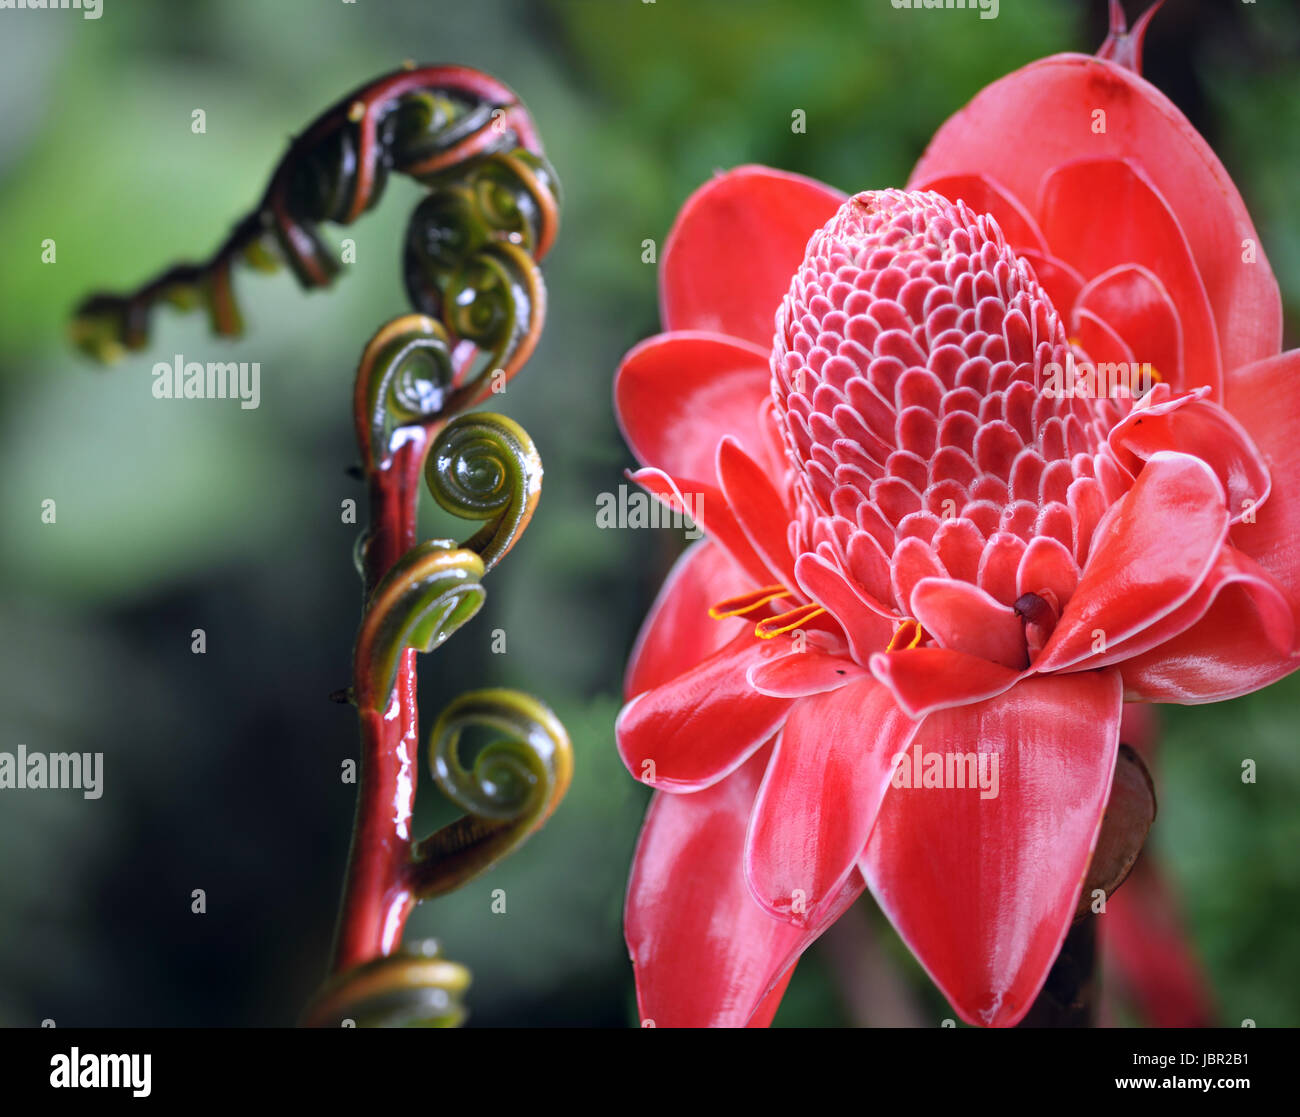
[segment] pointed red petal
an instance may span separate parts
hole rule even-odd
[[[764,562],[754,550],[720,490],[711,485],[697,481],[675,478],[653,467],[627,473],[629,479],[640,485],[673,511],[681,512],[723,549],[750,579],[750,587],[769,584],[771,573]]]
[[[735,439],[725,438],[717,445],[716,470],[724,498],[753,549],[765,563],[773,581],[792,588],[796,585],[793,560],[788,539],[788,529],[792,518],[776,488],[763,469],[741,447]]]
[[[870,678],[869,674],[859,665],[846,657],[809,646],[786,655],[766,660],[753,666],[747,674],[750,685],[761,693],[776,697],[798,698],[836,690],[858,679]]]
[[[1267,467],[1246,431],[1227,411],[1200,395],[1185,395],[1146,407],[1136,408],[1114,427],[1107,438],[1120,463],[1134,473],[1158,451],[1172,451],[1192,455],[1206,462],[1217,476],[1226,493],[1231,519],[1234,523],[1253,513],[1267,500],[1270,490],[1270,477]]]
[[[1055,167],[1044,176],[1039,206],[1040,220],[1053,252],[1070,261],[1085,277],[1094,278],[1120,266],[1141,265],[1157,276],[1176,308],[1185,334],[1184,380],[1187,388],[1207,385],[1218,391],[1223,378],[1219,340],[1210,303],[1184,230],[1151,179],[1135,164],[1121,159],[1089,157]],[[1153,357],[1138,353],[1137,361],[1154,361]]]
[[[771,991],[765,996],[746,1023],[746,1028],[766,1028],[770,1026],[783,998],[790,981],[797,966],[797,962],[789,968],[773,987]]]
[[[1220,596],[1230,591],[1231,605],[1242,625],[1242,639],[1259,639],[1262,643],[1259,653],[1260,662],[1286,660],[1292,651],[1296,628],[1290,608],[1275,581],[1255,563],[1228,543],[1220,548],[1210,569],[1193,594],[1179,606],[1122,640],[1108,643],[1104,651],[1094,653],[1070,670],[1089,669],[1125,664],[1149,652],[1165,648],[1176,658],[1177,639],[1200,624]],[[1227,674],[1220,681],[1227,684],[1239,637],[1229,635],[1222,646]],[[1145,700],[1134,692],[1129,699]]]
[[[1080,292],[1078,305],[1106,323],[1122,340],[1140,363],[1149,364],[1175,393],[1184,391],[1184,342],[1182,326],[1175,306],[1164,286],[1152,271],[1137,265],[1124,265],[1108,270],[1093,278]],[[1090,357],[1097,358],[1089,349]]]
[[[796,578],[801,589],[835,618],[845,632],[854,660],[865,665],[870,655],[886,648],[896,626],[887,616],[888,608],[877,600],[868,598],[855,584],[821,556],[807,552],[796,560]]]
[[[1073,594],[1078,584],[1079,572],[1072,556],[1067,548],[1057,540],[1048,536],[1039,536],[1030,541],[1021,559],[1017,572],[1017,595],[1032,593],[1041,595],[1045,591],[1049,591],[1063,607]]]
[[[615,404],[620,426],[631,449],[642,464],[659,468],[674,476],[713,478],[716,446],[724,435],[735,436],[748,453],[766,464],[767,444],[759,429],[759,410],[771,391],[767,350],[720,335],[685,332],[659,335],[642,342],[626,355],[615,380]]]
[[[886,789],[896,756],[906,748],[919,724],[901,713],[887,688],[868,677],[833,692],[800,700],[791,710],[756,800],[746,844],[746,875],[755,898],[769,913],[800,925],[819,922],[826,904],[833,903],[866,843]]]
[[[1090,309],[1077,307],[1072,315],[1072,332],[1095,365],[1105,363],[1123,363],[1127,368],[1137,359],[1129,346],[1114,328]]]
[[[950,174],[987,174],[1032,210],[1044,174],[1086,151],[1094,155],[1136,160],[1172,208],[1189,241],[1213,309],[1225,370],[1276,354],[1281,345],[1282,319],[1280,292],[1240,194],[1216,155],[1172,102],[1149,83],[1117,65],[1083,55],[1067,54],[1040,60],[985,88],[939,130],[913,173],[912,183]],[[1105,131],[1098,131],[1097,109],[1105,112]]]
[[[861,864],[869,886],[896,929],[965,1021],[990,1026],[1013,1026],[1031,1006],[1068,931],[1107,797],[1115,763],[1122,702],[1118,671],[1063,677],[1035,677],[993,700],[930,715],[911,746],[922,755],[975,753],[999,759],[997,795],[987,798],[976,788],[893,786],[887,795]]]
[[[1293,607],[1300,613],[1300,436],[1300,395],[1296,389],[1300,381],[1300,350],[1294,350],[1236,371],[1229,378],[1228,403],[1236,419],[1242,423],[1267,463],[1271,475],[1272,492],[1268,503],[1255,514],[1254,522],[1238,523],[1232,530],[1233,544],[1265,568],[1285,589]]]
[[[1296,646],[1297,627],[1291,606],[1274,579],[1241,553],[1225,545],[1224,554],[1205,587],[1185,606],[1152,628],[1160,630],[1167,622],[1177,633],[1135,656],[1126,656],[1121,664],[1127,696],[1135,700],[1189,704],[1221,701],[1258,690],[1300,667]],[[1196,614],[1190,623],[1179,615],[1194,609]]]
[[[1012,687],[1020,677],[1020,673],[985,659],[937,647],[929,647],[878,653],[870,657],[869,665],[873,675],[891,689],[900,705],[910,715],[918,718],[937,710],[983,700],[1002,693]]]
[[[928,578],[918,582],[912,594],[911,603],[914,616],[941,647],[988,660],[1014,670],[1020,670],[1027,666],[1027,658],[1024,625],[1014,610],[997,602],[983,590],[969,583],[940,578]]]
[[[741,618],[712,620],[707,611],[718,602],[750,589],[752,584],[723,550],[703,539],[686,550],[672,568],[646,618],[629,659],[625,677],[624,698],[628,698],[667,683],[703,661],[752,625]]]
[[[691,795],[656,794],[638,845],[626,902],[625,932],[635,971],[640,1018],[661,1027],[736,1027],[769,1023],[794,962],[824,928],[802,929],[772,918],[753,901],[743,875],[744,842],[750,811],[769,756],[766,750],[722,783]],[[856,898],[864,887],[859,875],[853,874],[831,914],[833,919]]]
[[[659,688],[643,693],[624,706],[614,727],[620,755],[634,777],[662,790],[690,791],[709,786],[733,771],[774,734],[784,720],[791,701],[758,694],[749,685],[745,675],[751,665],[789,650],[789,639],[759,640],[747,631],[698,666]]]
[[[1209,467],[1197,457],[1161,451],[1151,456],[1130,490],[1100,524],[1081,580],[1034,669],[1045,672],[1082,664],[1173,612],[1193,595],[1210,571],[1227,532],[1228,519],[1223,488]]]
[[[770,350],[774,334],[776,311],[813,233],[833,216],[848,196],[811,179],[759,166],[744,166],[717,176],[698,190],[686,201],[666,242],[661,263],[661,317],[665,330],[703,330],[731,335]]]

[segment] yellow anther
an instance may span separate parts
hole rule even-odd
[[[762,639],[770,639],[798,628],[826,611],[823,607],[810,603],[766,619],[755,625],[755,635]]]
[[[902,650],[910,650],[918,647],[925,634],[923,629],[919,622],[913,619],[907,619],[902,622],[893,635],[886,649],[887,652]]]
[[[722,601],[709,608],[709,616],[714,619],[724,619],[748,614],[772,601],[784,596],[788,596],[789,592],[785,586],[777,584],[750,591]]]

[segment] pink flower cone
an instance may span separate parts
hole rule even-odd
[[[660,266],[663,333],[630,351],[617,374],[616,408],[645,489],[695,517],[708,537],[684,554],[653,607],[632,657],[616,740],[630,772],[657,790],[636,854],[625,914],[642,1018],[661,1026],[768,1024],[798,956],[866,886],[964,1021],[1012,1026],[1029,1010],[1069,929],[1110,789],[1124,701],[1211,702],[1257,690],[1297,667],[1299,420],[1291,379],[1300,373],[1300,351],[1281,353],[1280,295],[1246,210],[1218,159],[1173,105],[1138,75],[1141,29],[1127,37],[1120,23],[1099,56],[1050,56],[991,85],[939,130],[905,189],[845,195],[805,178],[754,166],[719,175],[685,203]],[[1062,385],[1064,369],[1150,367],[1136,386]]]

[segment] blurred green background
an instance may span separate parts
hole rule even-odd
[[[235,345],[208,338],[204,319],[162,312],[152,348],[103,373],[71,353],[64,334],[69,310],[88,289],[128,287],[178,258],[204,257],[256,198],[291,134],[347,90],[409,58],[474,65],[509,82],[529,104],[566,191],[561,239],[546,264],[551,310],[539,352],[498,405],[531,431],[546,464],[545,496],[528,535],[491,579],[484,613],[420,668],[426,718],[462,688],[517,685],[549,701],[573,732],[579,767],[569,798],[548,826],[504,866],[413,916],[410,934],[434,934],[475,973],[471,1024],[626,1025],[636,1016],[620,922],[624,884],[646,796],[622,769],[611,740],[622,665],[654,590],[681,543],[675,534],[599,531],[594,502],[631,462],[611,417],[610,379],[623,351],[657,329],[655,267],[641,262],[643,239],[662,241],[683,198],[716,169],[755,160],[806,173],[848,190],[901,184],[934,129],[987,82],[1045,53],[1096,49],[1106,28],[1102,0],[1002,0],[1000,15],[895,11],[887,1],[485,0],[461,4],[411,0],[107,0],[97,22],[69,12],[0,12],[0,626],[0,748],[105,753],[105,795],[7,793],[0,802],[0,1025],[289,1025],[324,973],[356,791],[339,780],[341,760],[356,755],[353,711],[325,699],[346,682],[360,596],[339,501],[364,495],[344,471],[355,459],[348,405],[356,358],[377,324],[403,310],[399,240],[420,192],[394,181],[380,208],[350,229],[358,255],[333,292],[304,296],[287,274],[237,276],[249,334]],[[1300,1025],[1300,760],[1296,679],[1221,707],[1169,711],[1154,846],[1176,878],[1227,1024]],[[1288,0],[1245,5],[1172,0],[1149,36],[1147,75],[1176,100],[1220,153],[1250,204],[1286,296],[1292,346],[1300,323],[1300,228],[1292,202],[1300,171],[1300,15]],[[869,908],[799,968],[778,1024],[836,1024],[882,1017],[844,993],[847,958],[877,950],[927,1025],[950,1013],[875,912]],[[150,368],[173,355],[261,362],[262,406],[154,401]],[[436,793],[424,787],[420,822],[433,825]],[[1258,761],[1258,784],[1240,783],[1241,758]],[[190,654],[191,629],[207,630],[207,654]],[[207,914],[190,914],[192,889],[207,890]],[[492,629],[506,629],[507,655],[491,654]],[[494,888],[507,889],[507,915],[490,910]],[[207,112],[207,134],[190,132],[193,108]],[[43,239],[57,241],[57,264],[41,264]],[[806,110],[807,133],[790,132],[792,109]],[[57,501],[57,524],[41,524],[44,499]]]

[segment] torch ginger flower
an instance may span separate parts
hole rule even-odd
[[[1282,353],[1280,295],[1238,191],[1212,151],[1168,99],[1138,75],[1142,26],[1127,36],[1121,17],[1098,57],[1057,54],[989,86],[938,132],[905,188],[846,195],[799,176],[751,166],[718,176],[686,202],[665,249],[660,278],[664,333],[637,346],[619,368],[615,405],[629,445],[645,467],[633,477],[667,504],[696,514],[707,537],[682,556],[651,610],[630,662],[616,740],[629,771],[657,790],[637,849],[625,920],[642,1017],[659,1025],[766,1025],[801,952],[867,887],[959,1015],[971,1024],[1015,1025],[1032,1005],[1072,922],[1114,773],[1124,702],[1213,702],[1256,690],[1295,669],[1299,581],[1297,351]],[[1054,372],[1082,363],[1150,365],[1155,385],[1128,391],[1052,391]],[[996,764],[996,792],[973,778]]]

